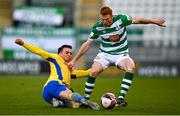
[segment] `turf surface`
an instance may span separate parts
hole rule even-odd
[[[145,78],[135,77],[132,85],[126,97],[128,103],[128,107],[124,108],[116,108],[109,110],[102,109],[99,111],[94,111],[90,109],[82,109],[60,108],[52,108],[48,103],[44,102],[41,96],[41,91],[43,86],[47,79],[47,75],[35,76],[8,76],[0,75],[0,115],[10,115],[14,114],[19,115],[58,115],[65,114],[71,115],[75,114],[82,115],[119,115],[121,114],[126,115],[133,114],[137,115],[141,114],[146,115],[165,115],[180,114],[180,77],[174,78],[162,78],[158,77],[152,78]],[[92,96],[91,100],[95,101],[99,103],[101,95],[107,92],[112,92],[117,95],[119,90],[120,84],[122,77],[112,77],[108,78],[104,77],[97,77],[96,82],[95,90]],[[84,88],[84,84],[86,80],[85,78],[78,79],[72,80],[72,87],[76,91],[83,95]]]

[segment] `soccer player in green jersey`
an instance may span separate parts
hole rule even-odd
[[[133,24],[153,24],[164,27],[165,20],[161,19],[150,19],[138,17],[133,17],[123,14],[113,15],[110,7],[105,6],[101,8],[100,13],[100,18],[101,20],[95,23],[91,30],[91,32],[87,41],[82,44],[78,52],[71,62],[67,63],[69,67],[73,67],[78,59],[88,51],[94,40],[100,39],[101,41],[99,52],[94,60],[94,63],[93,63],[91,72],[85,84],[85,98],[89,100],[90,96],[94,89],[96,76],[111,65],[114,65],[121,69],[125,71],[125,75],[122,81],[118,99],[117,104],[117,106],[127,106],[127,103],[124,98],[127,93],[129,88],[132,83],[132,81],[135,69],[135,65],[133,59],[129,56],[128,51],[128,46],[127,35],[126,26]]]

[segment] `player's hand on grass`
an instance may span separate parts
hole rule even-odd
[[[22,46],[24,43],[24,41],[18,38],[18,39],[15,40],[15,43]]]
[[[159,26],[165,27],[166,25],[165,24],[165,20],[163,19],[155,19],[155,23]]]

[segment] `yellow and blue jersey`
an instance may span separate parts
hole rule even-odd
[[[62,57],[60,55],[51,53],[48,52],[43,50],[36,46],[31,45],[27,43],[24,43],[23,46],[24,47],[28,50],[35,54],[36,54],[42,57],[48,61],[49,61],[50,65],[50,75],[45,85],[49,82],[52,81],[58,81],[60,85],[61,84],[67,84],[65,85],[70,86],[71,78],[72,77],[76,77],[74,78],[79,77],[88,76],[90,72],[90,70],[74,70],[70,71],[68,67],[65,63],[66,63]]]

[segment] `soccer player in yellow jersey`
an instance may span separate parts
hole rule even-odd
[[[53,104],[58,102],[57,101],[57,100],[62,104],[65,106],[69,106],[70,101],[71,101],[75,104],[81,104],[88,105],[91,109],[95,110],[99,110],[99,105],[96,103],[85,99],[79,94],[75,92],[72,92],[71,88],[70,90],[71,75],[75,75],[77,77],[86,76],[89,74],[89,70],[85,71],[81,70],[70,70],[65,63],[71,61],[72,57],[72,47],[69,45],[65,45],[61,46],[58,50],[58,54],[50,53],[39,48],[39,47],[31,45],[27,43],[20,39],[16,39],[15,42],[17,44],[24,47],[25,48],[31,52],[40,56],[49,61],[50,65],[50,75],[47,81],[44,86],[43,90],[42,95],[45,101],[53,105],[57,106],[60,104]],[[78,107],[78,106],[79,105],[75,106]]]

